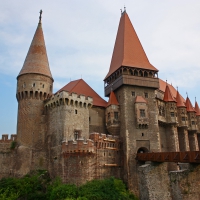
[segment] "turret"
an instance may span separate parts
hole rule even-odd
[[[166,115],[167,123],[175,123],[176,125],[177,121],[177,114],[176,101],[173,96],[171,91],[167,83],[166,82],[166,87],[163,100],[164,101],[166,102]]]
[[[18,102],[18,110],[17,133],[17,140],[19,144],[29,147],[35,147],[42,148],[45,138],[45,124],[44,109],[44,105],[43,101],[48,98],[52,94],[53,84],[53,79],[50,71],[46,49],[45,44],[42,27],[41,18],[42,10],[40,13],[39,22],[34,36],[25,60],[22,68],[17,78],[17,90],[16,95]]]
[[[188,123],[187,116],[186,106],[185,105],[184,100],[178,91],[177,89],[176,101],[178,102],[176,104],[177,108],[178,124],[179,127],[187,127]]]
[[[111,91],[109,100],[106,110],[106,127],[109,133],[113,135],[118,135],[120,130],[120,125],[119,114],[120,116],[119,108],[119,104],[113,91]]]
[[[199,106],[196,100],[195,101],[195,108],[196,114],[197,128],[197,132],[200,133],[200,111]]]
[[[190,100],[187,96],[186,101],[187,112],[188,120],[188,130],[194,131],[197,130],[196,121],[196,114],[195,110],[192,105]]]

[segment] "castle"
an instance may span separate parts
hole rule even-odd
[[[12,135],[10,140],[7,135],[3,135],[0,141],[0,177],[15,176],[19,177],[26,174],[32,170],[41,169],[47,169],[52,177],[59,176],[66,183],[82,184],[89,180],[105,178],[112,176],[123,179],[131,190],[138,194],[138,164],[134,156],[139,152],[199,151],[200,141],[200,111],[197,101],[194,108],[187,96],[186,101],[173,86],[158,78],[158,71],[149,61],[129,18],[125,10],[121,16],[110,66],[104,80],[105,96],[110,98],[108,102],[101,98],[83,79],[75,80],[70,82],[54,94],[52,93],[54,80],[50,70],[42,28],[41,16],[34,36],[22,68],[17,77],[17,89],[16,94],[18,105],[17,135]],[[173,164],[167,164],[167,170],[176,170],[177,166]],[[14,148],[9,147],[15,142]]]

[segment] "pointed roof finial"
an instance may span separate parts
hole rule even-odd
[[[122,9],[120,9],[121,13],[122,16]]]
[[[124,12],[126,12],[126,8],[124,4]]]
[[[178,86],[176,87],[177,89],[178,92]]]
[[[167,83],[167,78],[166,80],[166,85]]]
[[[188,97],[188,93],[186,92],[187,97]]]
[[[195,103],[196,101],[196,96],[195,98]]]
[[[40,13],[39,19],[39,23],[41,23],[42,16],[42,12],[44,11],[40,10],[39,14]]]

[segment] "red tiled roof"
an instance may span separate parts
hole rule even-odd
[[[119,105],[119,104],[115,95],[113,91],[111,91],[109,99],[107,106],[112,105]]]
[[[195,107],[196,115],[199,116],[200,116],[200,111],[197,101],[195,101]]]
[[[111,62],[109,71],[105,79],[122,66],[126,66],[133,67],[158,71],[153,65],[151,65],[141,44],[137,35],[129,18],[126,12],[125,11],[122,15],[120,20],[117,34],[114,48]]]
[[[51,71],[50,71],[48,59],[46,49],[43,32],[41,23],[39,23],[37,27],[36,31],[31,44],[22,68],[18,76],[29,73],[33,73],[42,74],[52,78]]]
[[[179,92],[177,91],[176,99],[177,103],[177,107],[186,107],[184,102],[183,101],[183,100]]]
[[[167,83],[166,87],[163,100],[166,102],[176,102],[175,98],[174,98],[170,89]]]
[[[194,112],[195,111],[193,107],[189,98],[187,96],[186,101],[186,103],[185,104],[187,108],[187,112]]]
[[[159,86],[160,84],[159,90],[163,92],[165,92],[166,86],[166,82],[161,79],[159,79]],[[168,84],[170,90],[173,96],[173,99],[174,97],[177,102],[178,102],[177,97],[177,91],[172,85]],[[185,100],[179,93],[182,102],[183,102],[184,104]]]
[[[147,103],[147,101],[141,96],[136,96],[135,103]]]
[[[93,98],[93,105],[98,106],[105,107],[107,106],[107,102],[98,95],[83,79],[77,79],[79,80],[72,81],[70,82],[62,88],[57,92],[56,93],[63,91],[67,91],[71,93],[75,93],[80,94],[87,96],[89,96]]]

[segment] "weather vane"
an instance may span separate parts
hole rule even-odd
[[[44,11],[40,10],[39,14],[40,13],[39,19],[39,23],[41,23],[42,16],[42,12]]]

